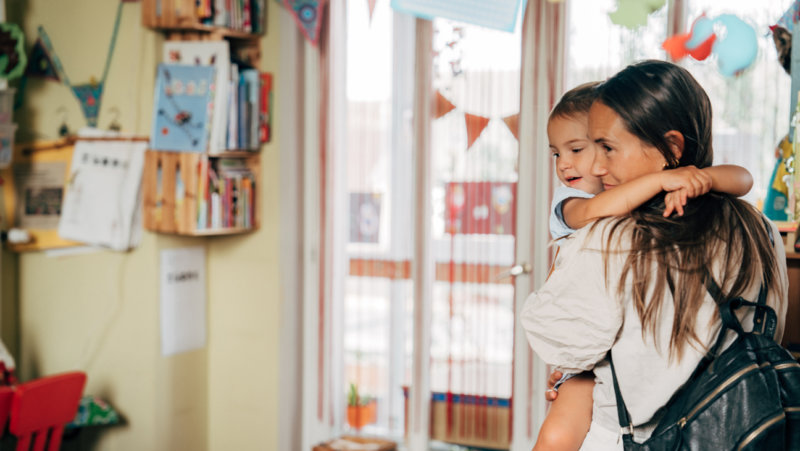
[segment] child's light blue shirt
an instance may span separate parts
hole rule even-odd
[[[563,214],[563,203],[566,199],[573,198],[591,198],[596,195],[589,193],[574,188],[561,186],[555,189],[551,205],[551,212],[549,224],[551,235],[554,240],[573,233],[576,230],[571,228],[565,222]]]

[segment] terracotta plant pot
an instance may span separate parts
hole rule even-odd
[[[373,400],[364,405],[356,406],[347,406],[347,421],[350,426],[351,427],[357,430],[368,424],[375,423],[377,416],[376,400]]]

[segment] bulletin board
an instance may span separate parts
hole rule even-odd
[[[23,244],[6,243],[8,248],[18,252],[60,248],[81,245],[81,243],[62,239],[57,233],[64,193],[68,180],[75,141],[71,137],[54,141],[41,141],[24,144],[15,144],[13,151],[13,163],[7,168],[0,170],[2,196],[0,196],[0,229],[7,230],[13,227],[27,230],[31,236],[31,242]]]

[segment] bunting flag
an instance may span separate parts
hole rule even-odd
[[[317,45],[322,23],[322,13],[327,0],[283,0],[283,4],[293,15],[297,24],[307,39],[315,46]]]
[[[56,81],[60,81],[60,78],[50,55],[42,42],[41,38],[37,38],[31,51],[25,74],[25,76],[50,79]]]
[[[442,95],[437,89],[435,101],[434,118],[437,119],[445,115],[454,109],[455,109],[455,105]]]
[[[369,11],[369,17],[370,23],[371,23],[375,8],[377,0],[366,0],[368,1]]]
[[[44,55],[39,61],[47,61],[48,71],[52,70],[58,80],[62,82],[73,91],[80,104],[85,117],[90,126],[96,127],[100,103],[102,97],[104,85],[108,73],[114,50],[119,29],[123,2],[119,2],[105,64],[101,78],[98,82],[92,77],[89,83],[74,85],[70,82],[47,34],[42,26],[37,27],[39,36],[37,43],[41,43],[41,49],[37,51]],[[35,68],[32,70],[42,70]]]
[[[510,116],[504,117],[503,121],[516,139],[519,140],[519,112]]]
[[[92,127],[96,127],[98,121],[97,121],[103,89],[103,82],[94,82],[85,84],[72,86],[71,88],[74,94],[79,101],[83,112],[88,124]]]
[[[471,148],[474,143],[478,138],[491,120],[488,118],[476,115],[464,113],[468,139],[467,149]]]
[[[642,26],[647,24],[647,20],[649,15],[663,7],[666,0],[617,0],[617,9],[609,13],[609,17],[613,23],[619,25],[632,29]]]

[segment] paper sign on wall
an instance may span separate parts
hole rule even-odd
[[[162,250],[160,270],[161,336],[162,354],[166,356],[205,347],[206,341],[206,266],[205,251],[203,247],[191,247],[187,248]]]
[[[521,5],[524,6],[525,0],[495,0],[490,2],[483,0],[391,0],[391,7],[397,11],[403,12],[424,18],[430,19],[438,17],[504,31],[513,32],[515,28]]]

